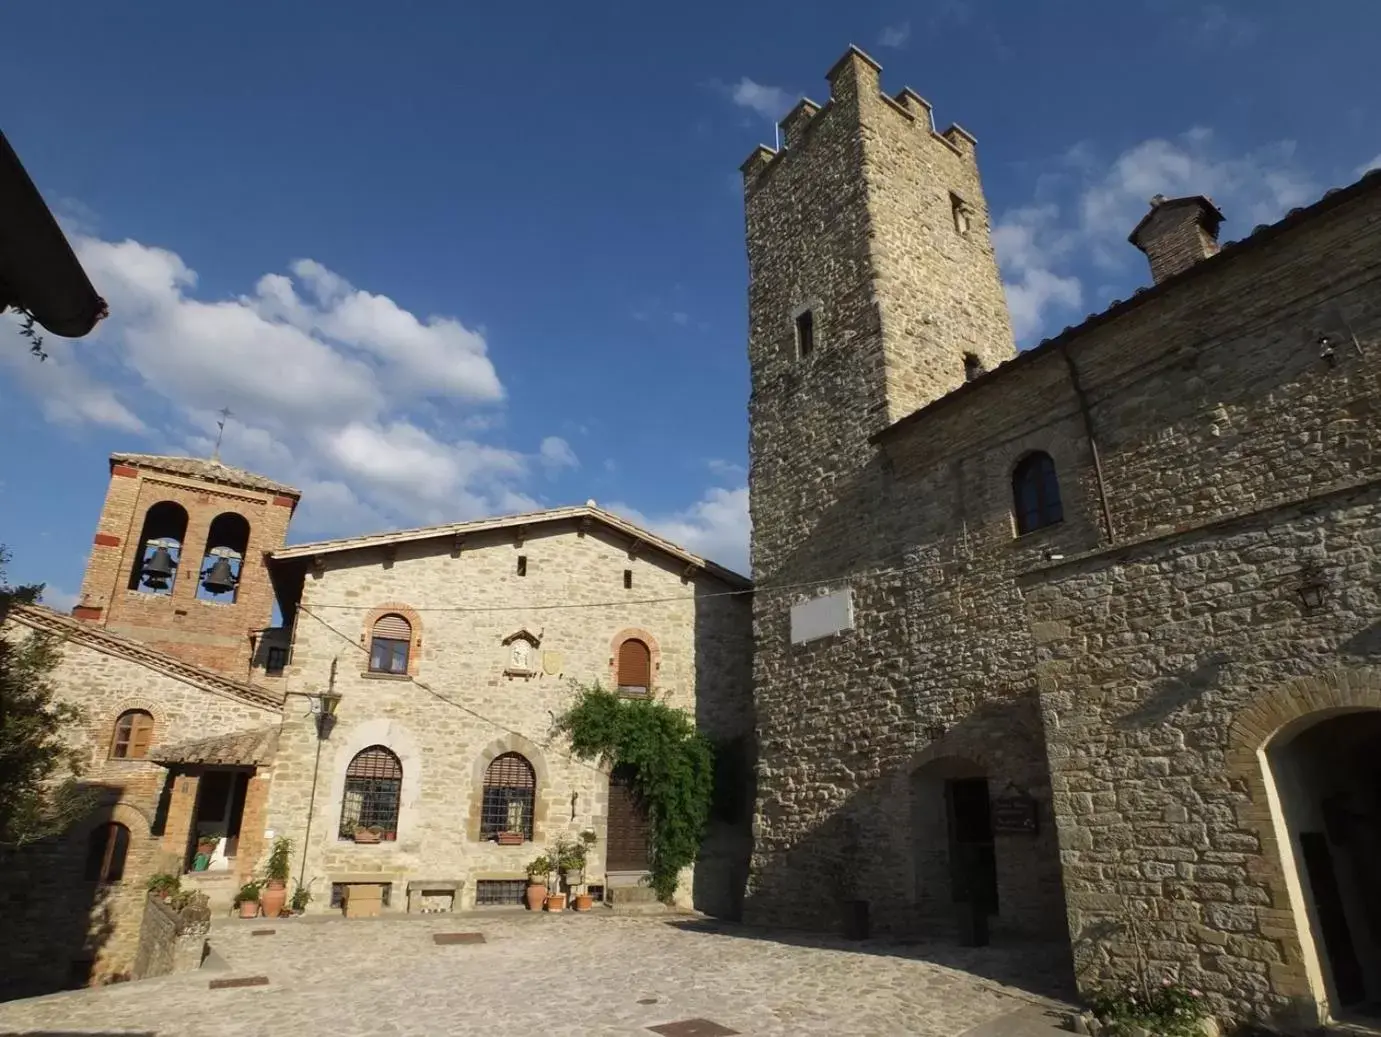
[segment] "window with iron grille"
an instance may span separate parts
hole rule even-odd
[[[525,900],[526,880],[477,880],[476,885],[476,906],[523,905]]]
[[[287,664],[288,650],[284,647],[270,647],[267,652],[266,673],[270,675],[281,675]]]
[[[484,775],[480,839],[494,838],[503,833],[516,833],[529,842],[533,837],[533,821],[536,782],[534,769],[528,760],[518,753],[507,753],[496,757],[489,765]]]
[[[385,842],[396,838],[403,771],[398,758],[387,748],[376,745],[363,750],[351,760],[346,772],[339,832],[340,839],[353,839],[358,829],[374,829]]]
[[[122,878],[129,847],[130,835],[128,827],[116,822],[109,822],[96,827],[89,836],[85,875],[86,880],[104,883],[118,882]]]
[[[616,679],[619,692],[626,695],[637,696],[647,695],[651,685],[651,653],[646,643],[636,638],[631,638],[620,643],[617,659]]]
[[[362,885],[359,883],[332,883],[329,904],[333,908],[341,908],[344,904],[346,887],[350,885]],[[392,884],[388,883],[378,883],[381,891],[381,906],[389,907]]]
[[[389,614],[379,618],[373,627],[371,643],[369,668],[371,672],[398,674],[407,674],[409,654],[412,633],[411,624],[401,615]]]
[[[1046,453],[1038,451],[1026,455],[1017,465],[1013,473],[1013,490],[1017,532],[1021,535],[1061,522],[1063,515],[1058,479],[1053,459]]]
[[[110,753],[111,758],[120,759],[142,759],[146,757],[152,739],[153,729],[153,718],[149,712],[141,710],[130,710],[121,714],[115,723]]]

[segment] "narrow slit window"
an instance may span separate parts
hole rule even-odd
[[[984,373],[984,368],[981,360],[976,354],[970,353],[964,353],[964,372],[966,381],[972,381],[976,379]]]
[[[527,576],[527,556],[521,554],[517,559],[516,571],[518,576],[523,577]]]
[[[625,569],[623,572],[623,585],[625,589],[631,589],[633,585],[633,574],[631,569]]]
[[[951,199],[954,223],[956,231],[960,236],[968,237],[972,222],[972,210],[968,204],[956,194],[951,193]]]
[[[798,356],[804,358],[810,355],[815,346],[815,331],[813,311],[807,308],[795,316],[795,331]]]

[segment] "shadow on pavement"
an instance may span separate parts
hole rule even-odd
[[[1070,1002],[1074,997],[1073,968],[1068,945],[1039,942],[1010,942],[975,948],[940,942],[897,938],[860,940],[849,940],[827,934],[779,929],[762,929],[711,919],[676,919],[665,923],[682,931],[742,939],[757,940],[779,944],[906,959],[938,965],[1059,1002]]]

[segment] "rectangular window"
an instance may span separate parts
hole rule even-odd
[[[795,318],[796,344],[799,358],[805,358],[813,351],[815,343],[815,336],[813,311],[807,309],[799,313]]]
[[[286,667],[288,651],[283,647],[270,647],[267,652],[266,673],[270,675],[281,675]]]
[[[951,199],[954,223],[956,232],[963,236],[967,237],[970,231],[973,212],[965,201],[956,194],[951,193]]]
[[[517,575],[524,578],[527,574],[527,558],[524,554],[517,557]]]
[[[333,908],[341,908],[344,903],[346,887],[355,883],[332,883],[329,904]],[[390,903],[390,897],[392,885],[388,883],[379,883],[381,894],[381,906],[388,907]]]
[[[527,883],[523,880],[476,880],[476,906],[519,906],[523,905]]]
[[[371,643],[370,671],[378,673],[406,674],[408,666],[409,641],[375,637]]]
[[[966,381],[972,381],[982,375],[984,371],[982,363],[978,356],[972,353],[964,353],[964,369]]]
[[[623,585],[625,589],[631,589],[633,585],[633,575],[631,569],[625,569],[623,572]]]

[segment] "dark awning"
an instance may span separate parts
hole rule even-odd
[[[0,132],[0,312],[11,306],[29,311],[44,328],[56,335],[75,338],[88,334],[107,313],[106,304],[96,292],[57,223],[4,134]]]

